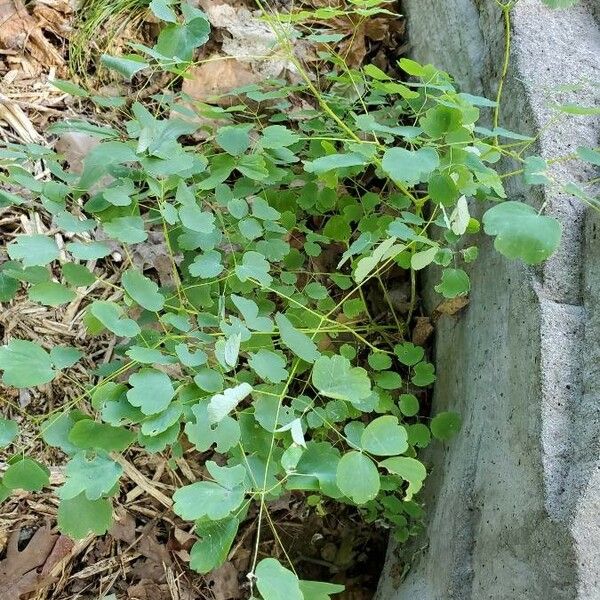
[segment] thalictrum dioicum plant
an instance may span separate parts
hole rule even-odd
[[[172,460],[194,452],[205,467],[204,477],[175,491],[173,512],[195,524],[198,539],[191,551],[191,568],[206,574],[226,560],[241,523],[251,511],[259,517],[250,579],[264,600],[327,598],[342,586],[299,580],[291,566],[258,555],[261,523],[270,523],[269,504],[287,493],[304,494],[314,510],[325,510],[334,502],[355,506],[370,521],[385,524],[401,542],[418,531],[422,510],[416,497],[427,474],[417,452],[434,437],[445,441],[461,426],[455,413],[422,414],[420,402],[435,379],[434,366],[407,336],[416,301],[415,273],[436,264],[440,299],[467,295],[471,285],[464,265],[475,260],[481,227],[502,255],[533,265],[547,259],[560,242],[560,223],[524,203],[507,198],[496,164],[504,156],[522,163],[516,174],[532,185],[553,185],[543,158],[521,155],[533,139],[498,127],[489,130],[478,122],[498,110],[498,102],[459,92],[446,73],[404,58],[398,62],[408,81],[399,82],[373,65],[351,70],[335,53],[322,51],[327,85],[318,90],[298,63],[299,84],[273,81],[236,90],[231,108],[200,106],[204,121],[189,120],[189,109],[177,94],[156,97],[147,105],[94,96],[74,84],[56,81],[56,87],[105,107],[122,107],[123,125],[57,122],[49,132],[80,131],[98,139],[77,175],[64,169],[63,159],[47,146],[31,144],[0,149],[3,178],[14,190],[0,192],[2,206],[20,205],[39,212],[70,240],[60,249],[51,234],[19,235],[5,247],[9,259],[0,265],[0,301],[8,302],[24,287],[31,301],[52,307],[68,304],[92,286],[113,286],[113,300],[90,298],[84,318],[90,336],[111,332],[117,339],[114,359],[95,373],[96,383],[45,417],[38,430],[44,442],[66,454],[65,482],[59,489],[58,526],[74,539],[107,532],[124,470],[118,456],[133,445]],[[208,40],[210,27],[203,13],[187,5],[153,0],[151,7],[166,23],[154,48],[135,45],[136,55],[103,58],[105,64],[130,78],[150,68],[184,73],[196,48]],[[83,356],[79,349],[14,339],[0,349],[3,384],[20,388],[39,387],[65,376]],[[0,420],[0,444],[13,450],[0,484],[2,499],[15,489],[40,490],[49,484],[49,469],[27,453],[14,420]],[[171,268],[166,280],[137,267],[131,256],[137,245],[147,244],[159,238]],[[116,283],[98,282],[99,268],[117,247],[125,262]],[[387,281],[404,273],[409,286],[407,306],[400,309],[390,298]],[[387,304],[386,321],[372,313],[367,292],[376,289]],[[41,160],[48,175],[36,179],[27,168]],[[599,152],[581,148],[580,158],[598,165]],[[293,108],[292,97],[308,99],[302,112]],[[201,128],[204,142],[192,141]]]

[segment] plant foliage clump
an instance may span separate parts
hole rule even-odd
[[[116,358],[99,372],[97,383],[51,414],[39,428],[43,441],[68,456],[64,483],[59,489],[59,528],[75,538],[107,532],[123,469],[119,455],[132,445],[175,459],[192,450],[205,456],[206,476],[174,492],[174,513],[195,523],[198,540],[191,551],[191,567],[205,574],[225,561],[240,525],[250,510],[257,510],[260,521],[269,519],[269,504],[289,492],[306,494],[312,507],[333,501],[357,506],[367,520],[387,523],[399,541],[416,533],[422,508],[415,499],[427,474],[417,454],[433,437],[446,441],[461,425],[457,414],[441,413],[431,420],[419,414],[423,390],[435,381],[435,370],[422,349],[406,338],[415,302],[415,273],[435,264],[440,272],[436,291],[447,300],[468,294],[471,284],[464,265],[477,259],[476,240],[482,226],[502,255],[534,265],[548,258],[560,242],[560,223],[507,196],[496,165],[504,155],[519,159],[515,146],[527,147],[532,139],[500,128],[489,129],[479,124],[482,111],[497,111],[497,102],[459,92],[446,72],[402,58],[398,64],[411,81],[399,82],[373,65],[351,70],[336,55],[322,55],[330,64],[328,93],[318,90],[306,75],[303,85],[277,81],[236,90],[237,104],[228,109],[203,107],[215,126],[203,124],[204,143],[189,142],[202,125],[179,116],[184,110],[177,96],[161,96],[158,110],[134,102],[121,129],[81,122],[59,123],[54,129],[82,131],[98,138],[78,175],[64,169],[61,157],[42,145],[11,146],[1,151],[6,181],[25,193],[0,192],[2,205],[21,204],[49,213],[56,228],[68,233],[70,241],[61,249],[51,235],[19,235],[6,247],[10,260],[0,266],[0,300],[9,301],[23,285],[32,301],[55,307],[69,302],[98,279],[91,266],[119,248],[126,261],[112,299],[90,301],[84,318],[90,336],[109,332],[117,338]],[[155,48],[136,47],[137,55],[104,58],[104,63],[129,78],[151,66],[182,72],[210,31],[201,11],[154,0],[151,5],[166,22]],[[43,385],[61,376],[83,356],[75,347],[56,347],[48,351],[32,341],[15,339],[0,349],[2,383],[19,388]],[[262,598],[327,598],[341,586],[302,580],[272,557],[259,561],[255,551],[251,576]],[[17,423],[1,420],[0,444],[16,449],[0,484],[0,496],[5,499],[14,489],[39,490],[49,484],[49,469],[20,449]],[[130,253],[152,233],[160,235],[171,268],[167,282],[135,266]],[[405,312],[390,301],[385,278],[392,272],[405,272],[412,284]],[[371,312],[366,291],[380,285],[394,324],[383,323]],[[530,156],[519,173],[534,185],[549,181],[542,158]],[[315,106],[294,114],[291,95],[312,97]],[[28,165],[41,160],[50,176],[40,181],[28,172]],[[65,82],[55,84],[85,97],[88,92]],[[479,201],[495,202],[480,218]],[[598,153],[588,149],[587,159],[598,161]]]

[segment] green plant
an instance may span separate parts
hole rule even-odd
[[[387,524],[401,541],[418,532],[421,508],[415,498],[427,474],[416,453],[434,437],[447,440],[461,423],[454,413],[420,416],[420,398],[435,379],[434,367],[406,336],[416,303],[416,272],[435,264],[441,269],[437,291],[446,299],[468,294],[471,285],[463,264],[477,259],[476,237],[481,225],[466,200],[498,202],[480,220],[501,254],[533,265],[545,260],[560,243],[560,224],[525,204],[506,199],[502,176],[493,168],[504,155],[523,164],[513,174],[533,185],[552,183],[541,158],[520,156],[532,139],[498,127],[491,130],[478,125],[481,110],[497,110],[497,102],[457,91],[448,74],[403,58],[398,65],[412,80],[400,83],[371,64],[353,71],[334,53],[321,54],[329,66],[327,92],[317,88],[297,63],[304,85],[269,82],[235,91],[240,103],[228,109],[202,107],[204,115],[219,120],[203,144],[184,143],[201,125],[174,117],[181,108],[178,97],[162,98],[158,113],[136,102],[121,129],[78,122],[56,125],[55,131],[69,129],[95,135],[99,143],[87,155],[80,175],[64,171],[61,158],[44,145],[9,146],[0,151],[5,180],[25,193],[0,192],[2,205],[24,205],[50,216],[56,228],[73,238],[61,250],[51,235],[20,235],[7,246],[9,260],[0,265],[0,301],[7,302],[25,285],[30,300],[55,307],[70,301],[92,284],[115,287],[113,300],[91,299],[84,317],[90,336],[109,332],[118,338],[116,357],[78,397],[49,414],[38,430],[43,441],[67,454],[66,481],[59,489],[59,528],[74,537],[107,532],[123,469],[119,455],[133,444],[174,459],[194,450],[205,458],[206,476],[174,492],[174,512],[195,523],[199,540],[191,551],[191,567],[204,574],[226,560],[240,523],[252,508],[259,516],[250,576],[262,598],[327,598],[342,586],[301,580],[274,558],[258,559],[261,523],[270,523],[269,504],[288,491],[308,494],[311,505],[323,507],[333,501],[357,506],[367,520]],[[104,57],[105,63],[129,78],[149,67],[181,72],[209,33],[203,14],[183,4],[175,22],[167,24],[154,48],[134,47],[146,56]],[[83,354],[73,347],[55,347],[48,351],[32,341],[15,339],[0,349],[3,384],[20,388],[38,386],[65,377]],[[6,498],[13,489],[39,490],[49,484],[48,469],[29,455],[14,421],[1,420],[0,445],[14,449],[0,486],[0,497]],[[147,242],[149,231],[159,234],[170,263],[170,283],[161,284],[134,266],[130,247]],[[118,246],[126,261],[117,284],[100,281],[87,264],[108,258],[115,246],[97,239],[97,233]],[[404,313],[390,298],[387,281],[406,272],[410,293]],[[366,297],[370,287],[381,291],[394,324],[378,322]],[[290,120],[291,97],[303,94],[315,104]],[[26,166],[41,159],[50,175],[42,181],[30,175]],[[60,88],[86,98],[89,94],[71,83],[55,82]],[[586,148],[579,157],[597,165],[600,153]],[[177,6],[166,2],[157,13]]]

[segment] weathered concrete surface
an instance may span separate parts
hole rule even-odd
[[[460,317],[443,317],[437,329],[436,356],[438,376],[434,397],[434,411],[457,410],[465,420],[461,433],[447,445],[436,444],[425,457],[433,469],[424,496],[428,517],[426,534],[409,548],[391,549],[378,594],[379,600],[600,600],[600,219],[580,202],[566,195],[525,191],[516,180],[507,187],[511,198],[523,198],[538,208],[546,201],[546,212],[560,218],[565,231],[560,251],[540,268],[530,269],[497,255],[487,240],[482,243],[480,258],[473,268],[471,304]],[[540,135],[535,151],[549,158],[571,153],[579,144],[600,145],[600,122],[569,117],[544,128],[551,116],[548,91],[560,84],[600,80],[600,1],[592,0],[565,11],[550,11],[537,0],[519,0],[511,13],[513,39],[511,65],[505,88],[501,124],[508,129]],[[504,40],[501,12],[495,0],[404,0],[413,55],[420,62],[430,62],[452,73],[464,91],[495,97],[501,65]],[[556,164],[555,177],[565,181],[590,178],[578,162],[569,161]],[[598,87],[595,95],[579,95],[587,106],[599,103]]]

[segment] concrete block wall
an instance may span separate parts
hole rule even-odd
[[[516,179],[507,186],[510,198],[526,201],[560,219],[565,229],[560,250],[541,267],[531,268],[501,258],[483,236],[480,257],[471,270],[472,290],[470,306],[458,316],[441,318],[437,327],[435,357],[438,375],[434,396],[434,411],[455,410],[463,415],[463,431],[447,445],[437,444],[424,456],[432,471],[423,496],[428,514],[425,534],[408,547],[390,548],[377,599],[383,600],[600,600],[600,217],[570,195],[524,188]],[[501,126],[539,137],[533,151],[549,158],[571,154],[578,145],[600,145],[600,120],[565,117],[548,124],[553,114],[549,107],[551,90],[564,83],[592,82],[591,91],[577,93],[582,104],[600,105],[600,0],[585,0],[564,11],[551,11],[538,0],[518,0],[512,11],[512,56],[504,93]],[[495,0],[404,0],[413,58],[451,72],[462,90],[495,98],[502,63],[504,38],[502,14]],[[578,162],[566,161],[553,166],[553,175],[564,182],[590,176]],[[433,304],[432,281],[425,283],[424,296]]]

